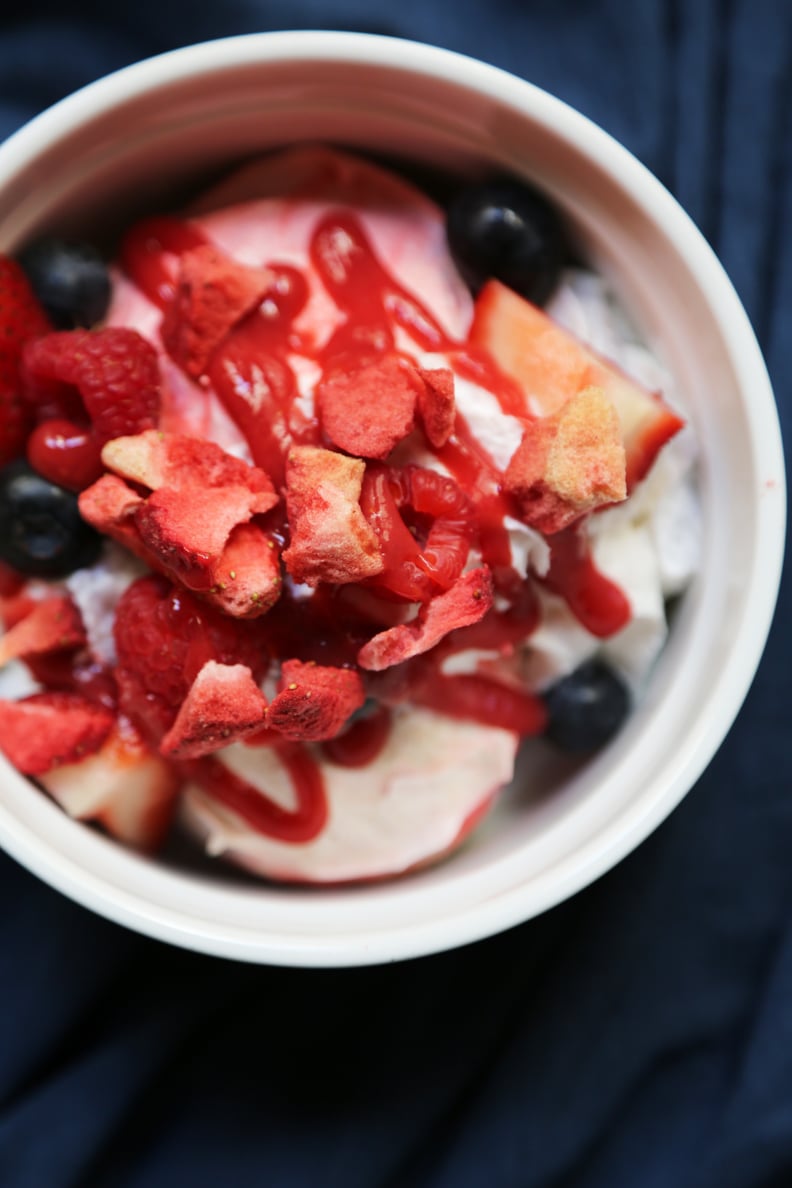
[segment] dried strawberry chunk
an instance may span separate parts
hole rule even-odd
[[[465,574],[447,591],[423,605],[414,621],[393,627],[374,636],[358,652],[357,661],[362,668],[378,671],[400,663],[429,650],[451,631],[480,621],[493,605],[493,585],[491,573],[487,567],[482,566]]]
[[[142,497],[117,476],[108,474],[103,476],[95,483],[80,494],[78,502],[80,513],[85,520],[103,534],[109,536],[155,568],[155,560],[143,542],[135,521],[135,513],[144,501]]]
[[[154,492],[136,509],[135,520],[144,544],[155,554],[163,567],[190,588],[196,590],[213,585],[211,568],[219,559],[234,527],[250,520],[256,497],[245,487],[230,486],[218,489],[192,488],[162,488]]]
[[[282,557],[294,581],[315,585],[321,582],[340,584],[356,582],[379,573],[384,568],[377,536],[365,518],[359,503],[365,467],[363,462],[319,447],[300,446],[292,448],[287,460],[286,481],[286,500],[292,541]]]
[[[363,682],[359,673],[352,669],[321,666],[311,662],[305,663],[294,659],[283,662],[278,692],[268,708],[267,725],[293,741],[319,741],[335,737],[353,713],[363,705],[365,698]]]
[[[427,438],[432,446],[439,448],[446,444],[454,428],[455,420],[454,374],[449,368],[426,369],[418,367],[416,371],[421,381],[417,399],[418,410]]]
[[[169,354],[191,377],[196,378],[205,371],[213,354],[239,321],[261,304],[274,282],[274,276],[270,270],[243,265],[226,256],[211,244],[204,244],[187,251],[181,256],[174,297],[166,309],[161,328],[163,342]]]
[[[132,434],[156,427],[160,408],[160,380],[158,359],[153,346],[135,330],[123,327],[108,327],[97,331],[66,331],[49,334],[28,343],[23,353],[23,369],[28,395],[34,403],[45,404],[52,398],[64,405],[61,411],[67,419],[73,419],[75,393],[91,421],[97,438],[101,443],[126,434]]]
[[[5,256],[0,256],[0,467],[23,453],[32,418],[29,405],[23,398],[20,365],[23,346],[29,339],[48,333],[51,329],[50,323],[38,302],[23,271],[17,262]]]
[[[0,639],[0,666],[6,665],[10,660],[83,646],[87,641],[84,627],[79,610],[68,596],[53,596],[31,604],[33,608],[5,634]]]
[[[279,501],[269,476],[262,470],[231,455],[211,441],[184,435],[149,430],[137,435],[118,438],[106,444],[102,452],[102,460],[107,467],[122,477],[156,491],[164,487],[175,489],[202,487],[218,489],[234,486],[246,487],[255,497],[251,510],[256,514],[264,514]]]
[[[323,430],[330,442],[340,450],[362,458],[384,459],[398,443],[408,435],[414,427],[416,402],[421,385],[416,376],[414,368],[396,356],[387,356],[364,367],[350,371],[336,371],[320,383],[316,393],[319,414]]]
[[[38,776],[62,765],[75,762],[98,750],[110,732],[115,718],[110,711],[76,694],[61,692],[36,693],[17,702],[0,700],[0,747],[8,759],[24,775]]]
[[[246,737],[261,729],[265,720],[267,701],[255,683],[250,669],[244,664],[225,665],[209,660],[198,673],[183,702],[173,725],[161,743],[160,752],[167,757],[182,760],[198,758]]]
[[[520,445],[509,463],[505,477],[505,488],[516,497],[524,520],[543,534],[557,533],[597,507],[624,500],[627,494],[625,453],[619,419],[612,403],[600,388],[589,387],[571,397],[555,414],[538,419],[527,427]]]
[[[203,594],[207,601],[237,619],[253,619],[264,615],[279,598],[282,588],[282,578],[278,552],[274,542],[263,530],[253,523],[238,525],[232,532],[220,557],[211,570],[211,586]]]

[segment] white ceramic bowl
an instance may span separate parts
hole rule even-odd
[[[624,300],[677,375],[701,440],[705,542],[702,575],[685,597],[647,696],[609,749],[540,798],[508,797],[474,841],[449,862],[393,882],[353,889],[313,891],[243,883],[221,864],[208,871],[142,858],[67,817],[48,798],[0,760],[0,842],[19,862],[80,903],[135,929],[198,950],[252,961],[311,966],[373,963],[443,950],[494,933],[547,909],[603,873],[644,839],[688,792],[729,729],[750,684],[765,642],[779,582],[785,515],[783,462],[777,418],[766,370],[747,318],[724,272],[705,241],[670,195],[631,155],[586,119],[524,81],[458,55],[411,43],[360,34],[272,33],[204,44],[142,63],[95,83],[41,115],[0,147],[0,251],[45,227],[94,229],[110,210],[112,225],[209,170],[270,147],[302,140],[328,140],[468,171],[489,163],[528,176],[549,191],[576,224],[596,265],[612,276]]]

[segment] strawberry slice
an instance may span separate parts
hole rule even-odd
[[[355,711],[361,708],[365,700],[365,692],[361,676],[355,670],[325,666],[288,659],[282,666],[279,691],[271,703],[267,715],[267,725],[293,741],[319,741],[334,738]]]
[[[199,758],[261,730],[265,720],[267,701],[255,683],[250,669],[243,664],[229,665],[208,661],[199,672],[188,693],[169,732],[165,736],[159,749],[166,757],[182,760]]]
[[[172,823],[180,782],[174,766],[150,750],[132,724],[123,715],[117,721],[99,750],[85,758],[55,768],[39,777],[42,785],[70,816],[76,819],[97,821],[112,835],[124,843],[145,851],[154,851],[161,845]]]
[[[360,649],[357,659],[360,666],[368,670],[379,671],[400,663],[429,650],[451,631],[480,621],[492,607],[494,598],[492,576],[487,567],[480,567],[465,574],[447,591],[423,605],[414,621],[396,626],[376,635]]]
[[[77,694],[62,692],[37,693],[18,701],[0,700],[0,748],[9,760],[23,775],[40,776],[63,764],[75,762],[98,750],[109,734],[114,722],[113,713]]]
[[[530,418],[555,414],[574,394],[590,386],[600,387],[617,409],[626,455],[627,491],[645,476],[662,446],[682,428],[684,422],[658,395],[649,391],[623,373],[615,364],[601,357],[551,320],[545,313],[496,280],[489,280],[477,298],[470,336],[471,343],[486,349],[502,371],[521,385],[525,401],[524,415]]]
[[[53,596],[34,603],[31,610],[4,635],[0,639],[0,667],[15,659],[80,647],[86,643],[87,639],[80,612],[68,596]]]

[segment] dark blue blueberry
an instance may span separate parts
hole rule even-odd
[[[76,495],[48,481],[31,470],[26,463],[19,461],[0,469],[0,559],[22,574],[47,578],[61,578],[98,560],[102,543],[101,536],[80,517]]]
[[[459,192],[450,203],[447,218],[447,237],[452,254],[463,277],[475,294],[488,278],[496,278],[537,305],[545,304],[555,288],[567,254],[566,236],[558,213],[543,195],[529,186],[513,181],[474,184]]]
[[[67,329],[93,326],[105,316],[111,296],[111,284],[107,268],[99,252],[91,245],[48,238],[34,242],[20,253],[19,262],[25,272],[38,299],[56,328]]]
[[[560,748],[567,752],[578,753],[594,751],[609,741],[620,728],[631,708],[630,694],[622,679],[603,661],[595,659],[586,662],[546,691],[544,696],[549,718],[546,735]]]

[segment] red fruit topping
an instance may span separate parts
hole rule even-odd
[[[413,430],[416,402],[421,385],[414,369],[396,356],[387,356],[366,366],[353,370],[336,371],[320,383],[316,393],[319,415],[323,430],[331,443],[341,450],[359,457],[383,459]]]
[[[589,387],[572,396],[555,414],[538,419],[527,426],[520,445],[511,460],[505,474],[505,489],[516,497],[523,520],[546,535],[557,533],[587,513],[626,498],[625,455],[618,416],[612,403],[599,388]]]
[[[169,216],[155,216],[136,223],[124,235],[119,252],[122,269],[152,303],[164,309],[173,298],[177,268],[177,257],[207,242],[204,233],[195,225]]]
[[[357,659],[361,667],[375,671],[384,669],[427,651],[452,630],[475,623],[483,618],[493,605],[493,586],[491,572],[484,566],[465,574],[447,591],[422,606],[415,620],[389,629],[376,635],[360,649]]]
[[[51,326],[38,302],[21,267],[8,257],[0,256],[0,467],[24,454],[25,442],[32,423],[31,411],[23,396],[23,387],[20,374],[20,361],[24,344],[32,338],[50,332]]]
[[[4,608],[2,606],[2,602],[17,595],[26,583],[26,578],[4,563],[0,561],[0,614],[5,622]]]
[[[214,352],[222,344],[236,324],[260,305],[274,284],[274,274],[266,269],[245,266],[224,255],[212,245],[204,244],[187,251],[181,256],[174,297],[166,308],[161,328],[162,340],[171,357],[194,379],[205,371]]]
[[[213,442],[189,436],[150,430],[135,436],[118,438],[106,444],[102,452],[102,460],[107,467],[126,479],[140,484],[154,491],[164,487],[175,489],[202,487],[217,488],[240,486],[247,488],[256,498],[251,509],[257,514],[265,513],[279,501],[271,481],[265,472],[229,454]]]
[[[238,525],[232,532],[222,554],[211,570],[212,586],[202,594],[207,600],[230,616],[240,619],[253,619],[264,615],[279,598],[282,588],[282,578],[278,553],[273,540],[254,523]]]
[[[449,368],[427,369],[418,367],[417,373],[422,382],[418,392],[417,403],[418,410],[427,438],[432,446],[439,448],[446,444],[454,429],[455,413],[454,374]]]
[[[66,331],[47,335],[28,344],[23,355],[23,366],[30,398],[38,404],[42,401],[42,383],[51,399],[54,384],[58,385],[63,398],[73,404],[76,391],[92,423],[97,438],[101,443],[126,434],[132,434],[156,427],[160,405],[160,381],[157,355],[152,345],[136,331],[120,327],[111,327],[96,331]]]
[[[426,601],[440,590],[448,589],[458,577],[464,567],[475,531],[474,509],[469,499],[452,479],[421,467],[388,468],[372,464],[367,467],[360,500],[362,510],[378,537],[384,564],[383,572],[373,580],[372,584],[411,601]],[[416,518],[415,532],[410,530],[402,517],[402,508]],[[428,531],[418,534],[418,522],[423,525],[429,524]]]
[[[596,637],[605,638],[615,634],[629,623],[632,613],[631,606],[623,591],[596,568],[590,553],[588,541],[583,532],[574,526],[554,535],[551,542],[551,557],[549,570],[542,582],[546,587],[563,598],[580,623]]]
[[[90,429],[62,419],[52,419],[44,422],[34,429],[27,442],[27,461],[36,472],[57,485],[76,492],[81,491],[99,479],[103,471],[100,445]]]
[[[356,720],[334,738],[326,741],[322,745],[322,754],[335,765],[353,768],[362,768],[374,761],[381,752],[388,740],[392,727],[392,712],[387,706],[379,706],[376,710]]]
[[[79,495],[78,504],[81,516],[100,532],[111,537],[146,562],[154,565],[155,561],[142,540],[134,518],[136,510],[143,505],[144,499],[117,476],[107,474]]]
[[[0,748],[12,764],[24,775],[38,776],[62,765],[76,762],[98,750],[110,732],[114,720],[111,712],[74,693],[49,692],[36,694],[16,702],[0,700]]]
[[[254,681],[250,669],[243,664],[225,665],[209,660],[199,672],[189,690],[172,727],[163,740],[160,749],[162,754],[173,759],[196,759],[259,731],[264,724],[267,705],[266,700]]]
[[[31,604],[33,608],[0,638],[0,667],[14,659],[80,647],[86,643],[86,636],[80,612],[68,596],[53,596]]]
[[[547,722],[547,714],[543,701],[529,692],[517,689],[479,675],[467,674],[448,676],[433,674],[418,685],[413,694],[413,701],[448,716],[509,730],[524,736],[539,734],[544,730]]]
[[[278,693],[271,703],[267,715],[268,726],[293,741],[319,741],[336,736],[354,712],[362,706],[365,700],[365,692],[360,674],[351,669],[327,667],[295,660],[288,660],[283,663]]]
[[[223,488],[209,489],[194,487],[177,489],[161,488],[150,495],[136,510],[135,520],[144,544],[157,557],[161,567],[191,589],[200,590],[213,586],[212,569],[222,554],[232,530],[250,519],[256,498],[246,487],[231,486]]]
[[[522,386],[525,405],[523,415],[552,415],[572,396],[590,386],[601,388],[617,409],[626,455],[628,492],[646,474],[663,444],[677,433],[684,423],[660,398],[624,374],[616,365],[601,357],[551,320],[544,312],[497,281],[491,280],[484,285],[477,299],[469,340],[475,345],[484,347],[502,370]]]
[[[150,576],[136,580],[125,592],[117,605],[114,632],[118,656],[117,674],[121,708],[150,741],[157,745],[170,729],[193,682],[206,663],[211,660],[228,665],[245,664],[252,670],[255,679],[262,678],[268,663],[268,655],[250,624],[243,628],[236,622],[197,600],[186,591],[176,589],[164,577]]]
[[[151,751],[130,721],[122,716],[116,722],[100,750],[77,763],[58,768],[41,777],[42,784],[67,813],[76,819],[97,821],[113,836],[125,843],[146,851],[156,850],[163,842],[172,822],[180,780],[173,766]]]
[[[363,461],[320,448],[306,446],[293,448],[288,456],[286,500],[292,541],[282,557],[294,581],[315,585],[321,582],[340,584],[359,581],[379,573],[383,567],[377,536],[365,519],[359,504],[365,466]]]

